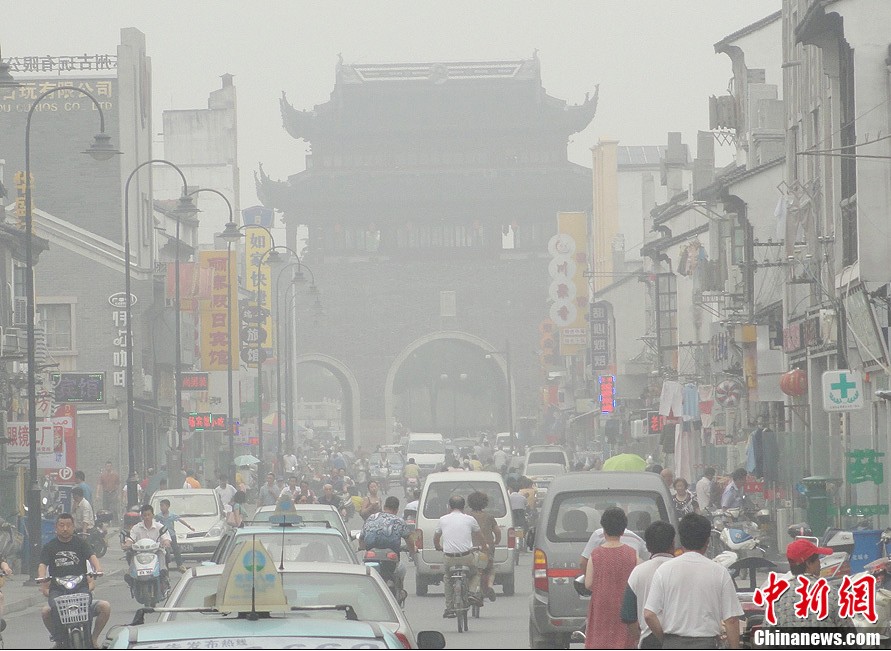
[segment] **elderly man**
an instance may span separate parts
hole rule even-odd
[[[72,491],[73,512],[72,514],[75,521],[75,533],[86,533],[95,526],[95,522],[94,512],[92,506],[87,499],[85,499],[84,492],[80,486],[76,486]]]
[[[669,468],[665,468],[659,473],[662,479],[670,493],[673,487],[674,481],[674,472]]]

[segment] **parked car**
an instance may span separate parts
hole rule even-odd
[[[529,634],[531,648],[568,648],[572,632],[581,629],[585,623],[590,597],[582,598],[572,585],[574,578],[580,575],[579,564],[581,553],[593,532],[600,527],[600,517],[605,509],[615,506],[622,508],[628,517],[628,528],[641,536],[652,521],[662,520],[678,526],[667,489],[659,475],[645,472],[573,472],[556,477],[550,485],[543,503],[536,528],[532,533],[534,542],[533,569],[533,593],[530,599]]]
[[[160,513],[160,500],[165,499],[170,500],[170,511],[184,519],[195,531],[188,530],[181,522],[175,522],[174,527],[181,554],[185,555],[210,556],[214,552],[225,533],[232,529],[226,524],[224,508],[217,493],[212,489],[170,489],[155,491],[150,502],[156,513]]]
[[[350,535],[337,507],[325,504],[298,504],[293,505],[294,513],[302,518],[307,525],[319,525],[323,527],[327,525],[337,530],[349,541]],[[271,524],[269,519],[276,511],[276,505],[259,506],[249,521],[245,522],[247,526],[265,526]]]
[[[416,573],[416,592],[418,596],[426,595],[429,585],[441,583],[443,577],[444,561],[443,552],[433,549],[433,537],[440,517],[449,513],[448,500],[453,495],[458,494],[466,498],[472,492],[481,491],[489,497],[487,511],[493,515],[503,533],[501,544],[495,550],[494,561],[495,583],[501,585],[506,596],[514,595],[515,586],[514,573],[515,566],[514,561],[515,537],[507,492],[503,478],[498,473],[481,471],[471,472],[445,472],[432,474],[427,477],[420,500],[420,508],[417,515],[416,544],[419,550],[415,557]]]
[[[561,463],[540,463],[536,462],[528,465],[525,469],[525,474],[533,483],[535,487],[537,504],[540,505],[544,498],[550,485],[556,477],[564,474],[568,471]]]
[[[363,621],[374,621],[391,630],[409,648],[417,648],[416,636],[404,614],[379,574],[367,566],[357,566],[328,563],[306,563],[286,561],[281,575],[288,604],[294,606],[309,606],[323,603],[348,604],[353,607],[359,619]],[[219,580],[225,568],[220,565],[195,567],[185,573],[174,587],[165,604],[166,608],[196,608],[204,606],[208,597],[217,593]],[[204,615],[193,612],[161,612],[158,621],[162,622],[186,619],[201,619]],[[332,614],[326,613],[320,617],[330,618]]]
[[[271,525],[267,526],[251,526],[229,530],[223,537],[210,560],[217,564],[225,564],[231,554],[239,544],[254,537],[263,543],[273,558],[288,561],[344,563],[348,564],[359,564],[358,558],[340,531],[332,527],[325,528],[320,526],[298,525],[282,526]]]

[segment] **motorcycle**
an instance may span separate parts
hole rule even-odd
[[[130,589],[131,595],[137,602],[144,606],[153,607],[166,598],[170,588],[166,558],[167,551],[162,548],[160,542],[146,538],[134,541],[129,535],[122,533],[122,543],[126,538],[134,542],[127,554],[129,565],[128,573],[123,576]],[[161,536],[167,531],[166,527],[162,527]]]
[[[106,536],[108,532],[108,525],[112,519],[111,511],[101,510],[96,514],[95,525],[85,533],[81,535],[91,547],[97,558],[101,558],[106,554],[108,547]]]
[[[376,568],[390,590],[400,607],[404,608],[407,592],[404,588],[402,579],[398,576],[396,571],[399,566],[399,555],[391,549],[377,548],[366,550],[363,557],[364,566]]]
[[[416,477],[405,478],[403,485],[405,496],[411,494],[410,491],[412,492],[418,490],[420,487],[419,479]]]
[[[91,572],[85,575],[37,578],[38,583],[51,582],[50,593],[50,604],[53,629],[53,637],[57,645],[63,648],[80,649],[92,648],[93,601],[91,592],[87,587],[87,578],[98,578],[102,574]]]

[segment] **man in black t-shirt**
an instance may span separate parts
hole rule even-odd
[[[88,560],[94,572],[101,573],[101,567],[89,544],[82,538],[74,535],[74,517],[68,513],[58,515],[56,522],[56,538],[47,543],[41,550],[38,574],[39,578],[86,575]],[[110,618],[110,606],[107,601],[93,600],[94,616],[92,639],[94,648],[98,648],[98,637]],[[51,582],[39,583],[42,594],[50,598],[56,597],[60,589]],[[52,636],[53,628],[50,605],[46,605],[42,610],[42,617],[45,626]],[[80,586],[79,591],[84,591],[89,588],[86,581]]]

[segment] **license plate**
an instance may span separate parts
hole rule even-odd
[[[186,544],[180,544],[179,546],[181,551],[184,552],[190,552],[194,549],[192,544],[184,543]]]
[[[137,576],[147,576],[152,574],[152,570],[150,569],[140,569],[138,570],[137,571]]]

